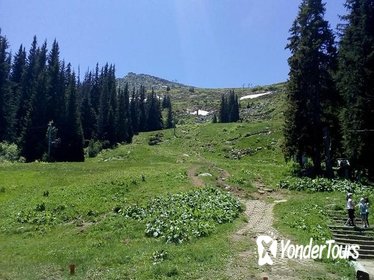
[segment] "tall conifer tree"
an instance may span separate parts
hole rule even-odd
[[[134,134],[138,134],[139,130],[139,97],[135,90],[135,88],[134,86],[132,93],[132,95],[130,105],[130,112],[131,120],[132,130]]]
[[[11,85],[12,91],[12,101],[13,105],[12,112],[12,118],[13,122],[11,128],[10,138],[9,140],[16,143],[20,140],[18,138],[20,134],[18,123],[19,123],[18,114],[18,109],[20,106],[22,95],[22,79],[25,73],[26,65],[26,53],[25,48],[21,45],[18,51],[14,57],[10,78]]]
[[[150,94],[148,94],[146,103],[147,107],[147,130],[150,131],[161,130],[163,127],[162,115],[161,113],[160,102],[157,95],[155,93],[153,89],[152,90]]]
[[[9,47],[7,39],[1,35],[1,28],[0,31],[0,142],[4,140],[9,140],[9,136],[8,133],[12,125],[12,116],[10,106],[11,106],[10,99],[11,95],[9,77],[11,65],[11,56],[8,51],[8,47]]]
[[[374,0],[347,0],[345,5],[348,11],[347,15],[343,17],[346,23],[342,27],[341,41],[339,47],[339,56],[338,87],[344,102],[344,108],[341,115],[343,136],[343,143],[345,155],[350,159],[352,165],[359,170],[368,169],[370,177],[374,177],[374,162],[372,157],[374,154],[374,124],[373,120],[374,112]]]
[[[30,98],[25,103],[26,107],[25,124],[23,132],[22,151],[23,156],[29,161],[33,161],[41,158],[47,149],[47,144],[45,134],[48,126],[47,113],[47,77],[46,72],[47,50],[47,46],[45,42],[41,48],[36,46],[38,45],[35,37],[29,55],[28,59],[26,83],[22,88],[27,91],[26,98]]]
[[[84,161],[83,138],[83,133],[79,116],[78,105],[77,97],[78,98],[77,90],[75,72],[70,73],[70,70],[68,70],[67,79],[67,86],[66,90],[67,100],[67,104],[65,118],[65,130],[63,134],[62,142],[62,146],[64,150],[64,160],[69,161]],[[68,69],[70,69],[70,65],[68,65]]]
[[[335,64],[336,51],[333,34],[329,27],[328,22],[324,19],[325,7],[320,0],[303,0],[299,8],[299,13],[290,30],[289,42],[287,47],[291,52],[291,56],[288,60],[290,68],[287,92],[287,109],[285,113],[285,125],[284,130],[285,140],[284,151],[287,159],[296,159],[301,165],[303,156],[312,158],[315,174],[321,174],[321,159],[325,156],[326,164],[331,167],[329,160],[330,148],[324,149],[324,132],[337,131],[336,127],[337,123],[332,119],[331,104],[337,100],[337,94],[331,77]],[[329,142],[325,147],[330,147]]]

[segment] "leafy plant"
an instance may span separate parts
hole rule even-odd
[[[331,192],[336,191],[346,193],[348,192],[362,194],[369,191],[368,187],[363,185],[359,183],[352,182],[347,180],[341,180],[321,178],[312,179],[310,178],[299,178],[289,177],[280,181],[279,186],[280,188],[285,189],[300,191],[319,192]]]
[[[168,252],[164,250],[160,250],[153,252],[152,257],[153,263],[154,265],[159,263],[167,259],[168,257]]]
[[[145,232],[146,236],[157,238],[162,238],[168,243],[181,243],[189,240],[193,238],[208,236],[214,231],[216,224],[221,224],[231,222],[237,217],[242,209],[240,202],[228,193],[225,193],[213,188],[206,188],[184,193],[170,194],[163,197],[157,197],[148,202],[145,206],[132,205],[119,212],[127,218],[144,221],[146,222],[146,227]]]
[[[88,146],[86,150],[88,157],[93,158],[91,157],[96,157],[102,150],[103,149],[103,145],[102,142],[98,141],[96,141],[93,139],[92,138],[89,142]]]
[[[15,143],[0,142],[0,162],[3,161],[17,161],[20,157],[20,152],[18,147]]]

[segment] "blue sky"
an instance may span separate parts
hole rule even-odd
[[[12,52],[16,52],[22,43],[28,50],[35,34],[40,44],[47,39],[49,48],[55,37],[60,45],[62,59],[71,63],[76,70],[79,64],[82,74],[89,68],[93,69],[97,62],[102,65],[107,62],[115,64],[117,77],[121,77],[130,72],[149,74],[199,87],[240,87],[244,84],[262,85],[285,81],[288,75],[287,59],[290,53],[284,49],[287,42],[288,31],[297,14],[301,0],[105,0],[0,0],[0,27],[10,43]],[[339,21],[338,14],[344,14],[343,0],[327,0],[326,18],[334,29]]]

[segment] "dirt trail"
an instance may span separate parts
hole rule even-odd
[[[323,264],[317,262],[312,260],[307,260],[280,258],[280,246],[278,246],[277,258],[271,258],[275,264],[271,265],[258,266],[258,255],[256,241],[257,237],[261,235],[267,235],[277,240],[287,240],[273,227],[274,217],[273,212],[274,206],[277,202],[273,203],[269,203],[262,200],[242,200],[246,207],[245,215],[249,221],[231,237],[234,245],[243,248],[239,254],[229,261],[227,272],[228,276],[237,279],[262,279],[266,276],[270,279],[294,280],[299,279],[339,279],[334,275],[330,274],[326,275],[326,270]]]
[[[204,186],[204,182],[197,174],[197,169],[201,166],[194,165],[187,171],[187,175],[191,180],[193,185],[199,187],[200,187]]]
[[[268,265],[258,266],[258,255],[256,241],[257,237],[261,235],[267,235],[279,240],[286,239],[273,227],[274,217],[273,210],[276,203],[285,202],[280,194],[275,192],[268,193],[263,191],[260,195],[256,194],[259,199],[255,199],[249,200],[244,198],[243,191],[236,187],[228,185],[227,180],[231,175],[225,170],[214,166],[219,172],[219,176],[217,179],[217,185],[224,189],[232,192],[239,197],[241,201],[246,207],[245,214],[247,221],[245,225],[234,233],[229,240],[237,254],[228,261],[225,275],[231,279],[262,279],[266,275],[269,280],[274,279],[290,280],[317,279],[338,279],[334,274],[326,274],[326,270],[323,264],[312,260],[287,259],[277,258],[273,259],[274,263],[272,266]],[[203,180],[197,176],[197,170],[200,166],[192,166],[188,171],[188,176],[195,186],[204,186]],[[273,203],[269,203],[264,199],[268,197],[275,199]],[[263,190],[265,186],[262,185],[257,188]],[[276,256],[280,255],[279,249]]]

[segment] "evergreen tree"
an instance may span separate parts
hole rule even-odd
[[[139,99],[138,95],[135,90],[135,88],[134,86],[132,93],[132,95],[130,105],[130,109],[131,121],[132,129],[134,134],[138,134],[139,130]]]
[[[157,95],[155,93],[153,89],[152,88],[152,93],[148,94],[146,103],[147,113],[147,118],[146,127],[147,131],[151,131],[160,130],[163,128],[162,115],[161,113],[160,102]]]
[[[23,129],[22,154],[28,161],[33,161],[42,158],[43,154],[47,152],[47,145],[45,135],[48,126],[47,113],[47,97],[46,99],[47,85],[46,64],[47,58],[47,46],[45,42],[41,48],[37,47],[36,37],[35,37],[29,54],[26,77],[26,85],[23,85],[23,89],[27,91],[26,98],[30,98],[25,102],[26,108],[25,121]]]
[[[116,123],[117,101],[116,79],[115,78],[115,67],[112,65],[109,66],[108,77],[108,81],[109,101],[107,131],[107,135],[106,140],[108,140],[109,141],[111,145],[115,145],[117,141],[116,136],[116,126],[115,128]],[[127,113],[128,107],[125,109]],[[127,99],[128,97],[128,90],[127,92]]]
[[[323,19],[325,8],[320,0],[303,0],[299,8],[299,13],[290,30],[291,35],[287,47],[291,52],[291,56],[288,60],[290,67],[287,95],[287,109],[285,113],[285,122],[284,133],[285,139],[284,152],[287,159],[295,158],[302,166],[302,158],[306,156],[312,159],[315,173],[320,175],[322,157],[325,156],[326,166],[331,167],[329,160],[331,151],[327,147],[331,147],[330,143],[323,144],[323,139],[329,131],[337,131],[336,122],[332,117],[333,113],[330,109],[337,99],[337,95],[332,81],[331,72],[334,68],[336,53],[334,38],[327,21]]]
[[[91,90],[91,95],[90,93],[91,98],[91,102],[97,117],[99,114],[100,100],[102,88],[102,76],[100,76],[99,66],[100,65],[96,64],[95,71],[93,78]]]
[[[108,130],[110,102],[110,96],[108,79],[109,79],[108,69],[109,67],[107,63],[104,68],[101,70],[100,81],[100,100],[98,116],[98,135],[99,139],[104,140],[106,140],[108,136]]]
[[[127,124],[126,128],[127,132],[127,138],[124,140],[128,143],[131,143],[133,138],[134,134],[131,116],[130,105],[130,99],[128,85],[127,88],[124,93],[124,108],[126,115]]]
[[[4,140],[9,140],[9,132],[12,126],[12,121],[13,123],[12,117],[11,110],[9,110],[11,106],[10,99],[11,95],[9,77],[11,65],[11,56],[8,51],[8,47],[9,47],[7,39],[1,35],[1,29],[0,32],[0,142]]]
[[[227,100],[228,105],[227,105],[229,113],[228,118],[229,122],[237,122],[239,119],[239,104],[237,95],[233,92],[235,91],[233,90],[229,92],[228,102]]]
[[[212,123],[217,123],[218,119],[217,121],[217,116],[215,112],[212,119]]]
[[[341,115],[344,151],[346,156],[350,159],[351,165],[360,170],[368,169],[369,176],[374,177],[374,162],[372,156],[374,153],[374,127],[373,123],[374,107],[374,0],[347,0],[345,5],[348,11],[347,15],[343,17],[346,23],[342,28],[341,41],[339,47],[339,69],[337,77],[338,87],[343,99],[344,104],[344,108]]]
[[[224,95],[221,96],[221,101],[219,114],[219,118],[221,123],[236,122],[239,120],[239,104],[237,95],[235,94],[233,90],[229,92],[228,96]]]
[[[138,105],[139,111],[139,131],[142,132],[147,131],[147,119],[146,100],[146,94],[145,87],[141,85],[139,89],[139,107]]]
[[[64,82],[61,78],[61,64],[59,56],[59,46],[56,40],[52,43],[52,48],[48,56],[47,77],[47,108],[48,106],[47,117],[48,121],[54,121],[55,125],[59,126],[61,124],[63,115],[65,111],[65,87]]]
[[[125,88],[121,90],[122,89],[119,89],[118,96],[118,105],[116,121],[117,134],[117,138],[119,142],[125,142],[130,143],[132,140],[133,132],[132,130],[129,103],[129,96],[128,85],[126,82]]]
[[[221,95],[221,100],[219,112],[219,119],[221,123],[227,123],[228,121],[228,111],[226,99],[224,94]]]
[[[12,103],[13,103],[11,111],[12,115],[11,119],[13,120],[11,127],[11,131],[12,131],[9,135],[9,142],[17,142],[20,140],[17,138],[20,134],[22,132],[18,130],[19,126],[18,125],[19,121],[17,112],[21,102],[22,94],[22,79],[25,73],[26,65],[26,53],[25,48],[21,45],[18,51],[14,57],[11,72],[10,79],[12,91]]]
[[[80,92],[82,101],[80,108],[80,115],[83,131],[84,139],[92,139],[96,137],[97,125],[97,118],[94,106],[93,106],[91,101],[92,87],[92,73],[86,73],[85,78],[80,88],[81,94]]]
[[[67,76],[68,82],[66,90],[67,100],[67,104],[65,118],[65,122],[63,134],[61,141],[64,153],[64,161],[84,161],[83,137],[83,133],[79,116],[78,105],[77,96],[78,98],[76,82],[76,78],[74,72],[70,73],[70,65],[68,65]]]
[[[174,128],[175,125],[174,122],[173,114],[171,105],[171,103],[167,109],[167,118],[165,127],[168,129],[173,128]]]
[[[166,94],[168,95],[164,95],[162,101],[162,107],[163,109],[170,108],[171,106],[171,104],[170,95]]]

